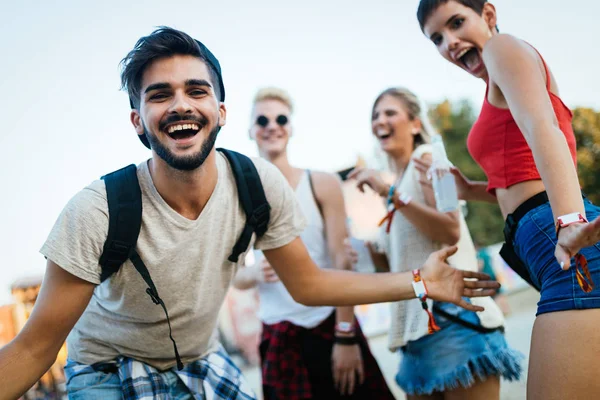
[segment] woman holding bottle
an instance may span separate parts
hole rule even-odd
[[[364,190],[365,184],[380,195],[388,205],[388,214],[382,225],[381,254],[373,254],[374,261],[379,267],[386,266],[393,271],[407,271],[427,258],[428,254],[446,245],[458,244],[458,252],[449,261],[460,269],[478,270],[474,246],[462,215],[455,205],[448,204],[444,212],[438,211],[432,188],[419,182],[425,177],[415,169],[413,157],[431,163],[433,151],[443,152],[443,144],[433,130],[424,110],[416,96],[405,88],[390,88],[381,93],[375,101],[372,112],[372,131],[386,156],[395,180],[394,185],[387,185],[378,171],[356,168],[348,177],[357,181],[359,189]],[[422,302],[418,299],[392,304],[392,315],[389,343],[390,350],[400,352],[402,356],[396,380],[410,400],[423,399],[499,399],[499,377],[511,380],[519,379],[521,371],[520,363],[521,355],[508,347],[503,334],[503,314],[492,300],[488,297],[470,300],[486,309],[478,313],[461,310],[449,303],[434,303],[430,300]],[[430,145],[433,135],[439,144]]]

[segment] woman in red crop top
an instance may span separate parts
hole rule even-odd
[[[541,292],[537,318],[533,329],[528,384],[528,399],[557,399],[600,398],[600,381],[597,377],[600,361],[600,285],[600,265],[600,210],[581,195],[576,168],[575,141],[571,125],[572,114],[559,98],[557,84],[541,55],[529,44],[515,37],[498,33],[496,8],[484,0],[421,0],[417,14],[422,31],[434,44],[445,59],[487,83],[487,89],[481,113],[470,134],[467,143],[470,153],[488,176],[489,182],[471,182],[455,170],[458,188],[464,199],[497,202],[506,220],[506,242],[501,253],[510,265]]]

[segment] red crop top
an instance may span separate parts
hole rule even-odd
[[[532,152],[509,110],[493,106],[488,101],[488,88],[486,94],[480,114],[469,134],[467,141],[467,147],[472,157],[480,166],[488,177],[487,191],[494,195],[497,188],[506,188],[521,182],[541,179],[540,175],[535,164]],[[575,165],[577,165],[576,156],[576,143],[574,133],[571,125],[573,114],[557,95],[550,92],[551,77],[546,64],[542,58],[546,74],[546,86],[560,129],[564,134]]]

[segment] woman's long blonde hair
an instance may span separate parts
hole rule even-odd
[[[430,143],[432,136],[436,135],[437,133],[428,116],[428,109],[414,93],[405,87],[393,87],[385,90],[379,94],[373,104],[372,115],[373,115],[376,107],[383,97],[390,96],[400,100],[404,106],[410,120],[419,119],[421,123],[421,130],[418,134],[414,136],[414,149],[423,144]],[[391,172],[396,173],[396,167],[392,159],[383,151],[378,147],[379,152],[387,162],[387,167]]]

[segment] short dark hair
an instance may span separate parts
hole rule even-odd
[[[477,14],[482,15],[483,9],[486,2],[487,4],[487,0],[421,0],[418,7],[417,14],[417,18],[422,31],[427,20],[431,15],[439,6],[448,2],[449,1],[455,1],[461,4],[466,7],[473,9]]]
[[[216,97],[223,102],[225,98],[225,94],[220,65],[215,56],[200,42],[183,32],[169,27],[162,26],[158,28],[149,35],[139,39],[133,48],[121,62],[121,81],[122,89],[127,91],[130,99],[131,108],[139,108],[141,96],[141,80],[144,72],[150,63],[158,59],[179,55],[189,55],[197,57],[207,64]]]

